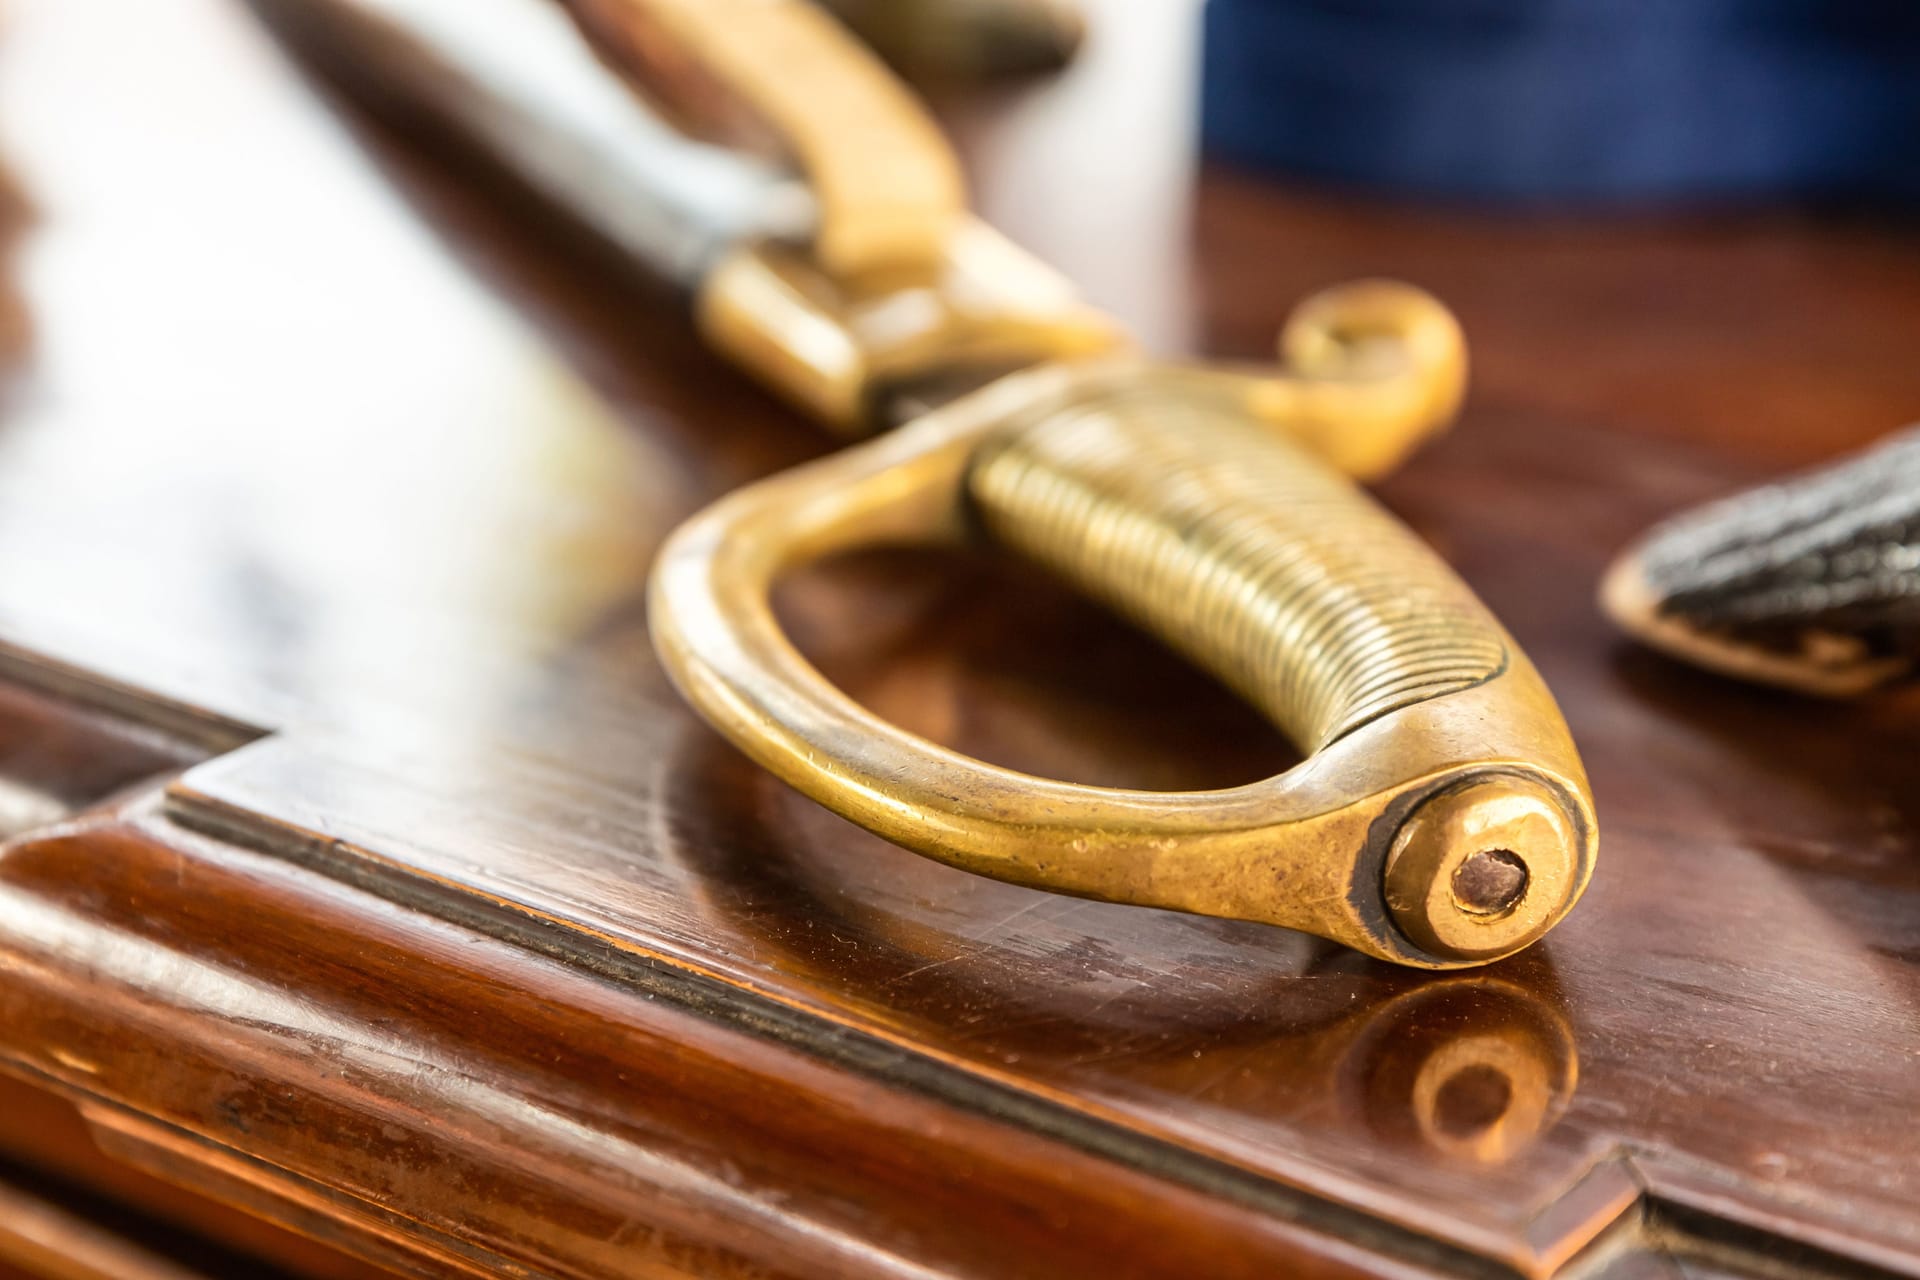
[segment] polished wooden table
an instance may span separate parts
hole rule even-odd
[[[236,6],[216,0],[26,0],[0,41],[0,821],[0,1266],[42,1275],[1077,1276],[1920,1274],[1920,696],[1829,707],[1751,691],[1673,666],[1616,639],[1591,602],[1608,553],[1659,514],[1759,476],[1854,447],[1920,413],[1920,237],[1903,227],[1775,213],[1587,221],[1399,208],[1196,167],[1190,149],[1191,4],[1108,0],[1084,62],[1055,84],[946,101],[988,212],[1166,350],[1259,358],[1295,296],[1359,274],[1407,277],[1455,304],[1475,345],[1477,391],[1461,426],[1382,489],[1504,617],[1558,692],[1591,770],[1604,830],[1601,867],[1584,905],[1542,946],[1478,973],[1414,975],[1278,930],[1058,898],[970,877],[873,840],[770,782],[687,715],[650,657],[641,585],[662,533],[715,494],[831,445],[696,345],[673,300],[470,166],[328,104]],[[865,703],[925,735],[1003,764],[1080,780],[1165,788],[1242,783],[1287,761],[1289,747],[1225,693],[1102,612],[1004,560],[899,554],[852,559],[791,584],[782,608],[813,659]]]

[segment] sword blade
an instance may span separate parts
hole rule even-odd
[[[548,0],[253,0],[253,7],[287,45],[352,92],[373,95],[448,127],[536,192],[653,273],[684,287],[694,287],[720,255],[736,244],[760,238],[806,240],[817,218],[813,198],[796,176],[740,153],[687,138],[655,115],[596,56],[559,7]]]

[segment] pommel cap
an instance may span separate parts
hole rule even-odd
[[[1386,902],[1396,927],[1418,946],[1440,957],[1465,961],[1488,959],[1522,948],[1552,927],[1578,886],[1580,836],[1559,800],[1542,784],[1516,775],[1499,775],[1448,790],[1423,802],[1403,823],[1390,849],[1384,873]]]

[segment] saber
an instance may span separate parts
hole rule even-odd
[[[1567,913],[1589,882],[1598,845],[1592,798],[1575,746],[1546,685],[1513,640],[1439,557],[1352,483],[1383,474],[1453,417],[1464,391],[1465,349],[1451,314],[1423,292],[1384,281],[1345,286],[1307,300],[1282,331],[1280,370],[1177,366],[1143,358],[1057,274],[970,215],[956,160],[925,111],[824,13],[800,0],[562,0],[575,26],[537,0],[255,0],[278,29],[352,86],[442,118],[628,253],[688,288],[706,338],[826,425],[867,442],[728,495],[678,529],[659,555],[650,590],[650,620],[661,663],[690,704],[743,751],[808,796],[902,846],[971,871],[1045,890],[1299,928],[1401,964],[1441,969],[1484,963],[1533,943]],[[1165,794],[1083,786],[1021,774],[954,753],[878,719],[826,682],[782,635],[767,599],[776,577],[811,560],[864,545],[985,542],[1030,558],[1147,629],[1240,692],[1309,754],[1277,777],[1227,790]],[[631,88],[675,123],[640,108]]]

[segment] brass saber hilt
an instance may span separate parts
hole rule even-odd
[[[1058,276],[966,214],[958,167],[925,114],[816,10],[791,0],[564,0],[608,59],[695,122],[735,138],[759,128],[812,180],[820,221],[810,242],[744,244],[707,276],[697,306],[707,335],[819,418],[853,434],[874,430],[907,390],[1003,378],[881,439],[733,494],[682,527],[663,550],[651,591],[652,633],[667,671],[697,709],[755,759],[814,799],[906,847],[982,874],[1069,894],[1290,925],[1401,963],[1443,968],[1485,962],[1535,941],[1575,902],[1592,872],[1596,826],[1581,764],[1551,696],[1511,639],[1440,559],[1349,482],[1383,473],[1454,414],[1464,389],[1464,345],[1449,313],[1419,291],[1377,282],[1310,299],[1283,335],[1281,375],[1163,367],[1116,355],[1124,340]],[[1211,792],[1149,793],[1080,786],[1010,772],[944,749],[876,718],[828,684],[782,636],[767,599],[778,574],[821,555],[877,543],[936,543],[978,538],[1024,554],[1136,620],[1236,688],[1312,754],[1298,767],[1258,784]]]
[[[1273,923],[1317,933],[1387,960],[1435,968],[1484,963],[1537,940],[1580,896],[1594,865],[1595,827],[1586,781],[1562,718],[1532,665],[1472,594],[1431,551],[1320,456],[1256,416],[1264,379],[1123,360],[1047,367],[1012,376],[882,438],[732,494],[681,528],[661,554],[650,603],[656,645],[672,678],[697,708],[753,758],[814,799],[905,847],[984,875],[1081,896]],[[876,543],[948,543],[976,537],[1019,551],[1128,615],[1239,690],[1312,754],[1292,771],[1249,786],[1209,792],[1150,793],[1081,786],[1023,775],[948,751],[876,718],[826,682],[782,636],[767,599],[779,573],[822,556]]]

